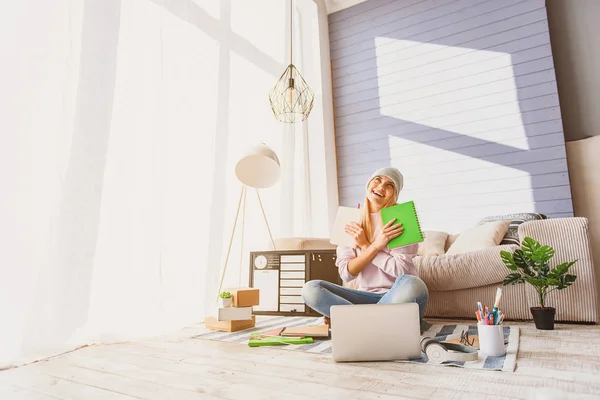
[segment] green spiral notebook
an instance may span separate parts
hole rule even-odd
[[[390,249],[418,243],[424,241],[424,236],[421,228],[420,223],[415,206],[414,201],[409,201],[385,208],[380,211],[382,218],[383,226],[396,217],[396,222],[393,224],[401,223],[404,229],[402,234],[388,242],[388,248]]]

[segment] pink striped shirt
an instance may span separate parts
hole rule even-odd
[[[352,275],[348,270],[348,263],[360,253],[360,249],[338,246],[336,251],[337,255],[336,264],[339,270],[339,274],[343,281],[349,282],[357,278],[359,290],[379,293],[388,291],[394,284],[398,275],[408,274],[418,276],[417,271],[413,263],[413,258],[416,254],[418,247],[417,243],[412,245],[391,249],[385,248],[377,254],[369,264],[356,276]],[[374,237],[376,236],[382,225],[380,213],[375,213],[371,215],[371,220],[375,229]]]

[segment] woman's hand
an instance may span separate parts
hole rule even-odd
[[[345,232],[354,238],[356,245],[362,250],[363,250],[370,245],[366,237],[366,235],[362,227],[358,224],[354,222],[349,223],[351,224],[346,225]]]
[[[385,224],[377,235],[373,243],[373,245],[379,250],[383,250],[387,246],[389,241],[401,235],[403,231],[402,224],[400,223],[393,225],[392,224],[397,221],[394,219]]]

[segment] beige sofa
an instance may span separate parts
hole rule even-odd
[[[494,247],[461,254],[433,256],[416,256],[414,261],[420,276],[428,286],[430,295],[425,317],[457,317],[474,318],[477,300],[492,306],[497,287],[503,287],[503,295],[500,307],[505,313],[508,319],[531,319],[529,307],[540,305],[537,293],[529,284],[503,286],[502,281],[509,272],[500,259],[500,250],[514,251],[518,245],[500,245]],[[547,305],[556,307],[556,321],[598,322],[597,294],[592,256],[589,243],[588,220],[584,218],[558,218],[524,222],[519,226],[518,231],[520,240],[528,236],[543,244],[552,246],[556,251],[551,265],[568,261],[579,260],[569,271],[578,277],[572,286],[562,291],[555,291],[548,295]]]
[[[430,295],[425,317],[474,318],[477,300],[489,305],[493,304],[497,286],[504,288],[500,307],[510,320],[531,320],[530,307],[538,305],[538,298],[534,289],[527,284],[503,286],[502,281],[510,271],[503,264],[500,257],[500,250],[514,251],[518,245],[499,245],[485,249],[459,254],[448,254],[416,256],[414,262],[420,276],[427,285]],[[579,260],[570,270],[577,278],[573,285],[563,291],[554,291],[547,297],[547,304],[556,307],[556,321],[598,322],[597,295],[592,256],[589,243],[588,222],[587,218],[558,218],[524,222],[518,227],[519,239],[529,236],[543,244],[552,246],[556,253],[553,259],[553,265],[566,261]],[[277,250],[319,249],[334,248],[327,239],[309,239],[292,238],[276,240]],[[355,280],[346,285],[354,288]]]

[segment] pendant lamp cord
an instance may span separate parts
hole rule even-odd
[[[293,44],[292,35],[293,35],[292,30],[293,32],[292,25],[293,21],[292,17],[293,9],[293,3],[292,5],[293,0],[290,0],[290,64],[293,64],[292,59],[292,48]]]

